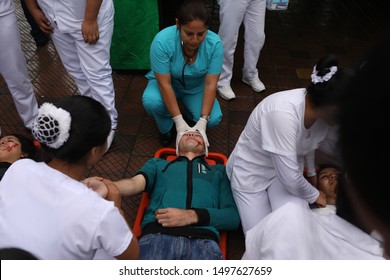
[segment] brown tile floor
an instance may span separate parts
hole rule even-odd
[[[260,77],[267,87],[266,92],[259,94],[254,92],[247,86],[241,82],[243,39],[240,35],[235,58],[234,74],[232,84],[237,96],[236,100],[228,102],[218,97],[224,114],[222,122],[218,127],[207,130],[211,145],[210,150],[220,152],[229,155],[239,136],[251,111],[264,97],[275,92],[286,89],[306,86],[313,66],[322,55],[332,53],[338,56],[342,67],[357,67],[366,53],[389,30],[389,8],[384,6],[386,1],[367,0],[357,1],[353,0],[335,1],[291,0],[287,11],[268,11],[266,17],[266,40],[258,65]],[[145,71],[113,71],[116,94],[116,105],[119,112],[119,121],[117,134],[111,149],[97,165],[85,175],[100,175],[114,180],[131,176],[160,148],[156,126],[152,118],[146,115],[141,102],[141,97],[146,84]],[[20,7],[19,0],[15,0],[21,32],[21,38],[31,79],[39,102],[52,101],[61,96],[78,93],[75,85],[64,69],[52,43],[38,50],[29,33],[29,27]],[[4,134],[24,130],[4,80],[0,76],[0,125]],[[244,251],[244,242],[241,230],[229,233],[228,248],[228,259],[239,259]],[[123,199],[126,216],[129,222],[133,224],[139,201],[139,196]],[[218,6],[216,6],[212,29],[218,31]]]

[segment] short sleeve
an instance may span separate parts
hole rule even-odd
[[[170,72],[170,60],[168,52],[164,44],[163,38],[157,34],[151,45],[150,52],[150,58],[151,68],[153,72],[160,74],[169,74]]]
[[[146,192],[151,192],[151,191],[153,188],[155,183],[155,179],[157,175],[157,165],[155,161],[157,159],[151,158],[153,159],[149,159],[144,165],[137,173],[138,174],[142,174],[146,179],[145,193]]]
[[[128,247],[132,239],[133,235],[123,217],[118,210],[112,203],[112,207],[109,207],[103,216],[101,222],[98,227],[95,236],[95,248],[104,250],[104,252],[113,257],[115,257],[123,253]]]
[[[260,120],[261,126],[262,148],[266,151],[285,156],[295,156],[297,153],[297,138],[299,131],[299,120],[295,117],[290,114],[290,113],[278,111],[274,111],[262,115]]]
[[[221,73],[222,72],[223,56],[224,58],[223,49],[222,43],[219,39],[214,46],[214,47],[211,54],[211,60],[209,65],[208,74],[212,75],[216,75]]]

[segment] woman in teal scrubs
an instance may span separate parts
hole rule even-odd
[[[206,133],[206,127],[214,127],[222,120],[221,108],[216,98],[216,86],[222,69],[223,57],[223,50],[222,43],[218,35],[208,29],[209,16],[207,8],[202,0],[186,0],[179,10],[175,25],[163,29],[155,37],[150,48],[151,70],[146,76],[148,83],[143,95],[143,105],[148,114],[154,117],[160,133],[160,141],[163,146],[168,146],[172,143],[176,129],[178,141],[184,132],[192,127],[200,132],[208,145]],[[181,113],[178,101],[184,106],[186,112]]]

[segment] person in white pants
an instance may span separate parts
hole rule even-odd
[[[12,0],[2,0],[0,4],[0,73],[3,77],[11,94],[18,113],[26,128],[31,129],[32,122],[38,112],[38,105],[28,72],[25,58],[21,47],[20,34],[16,15],[14,3]]]
[[[113,141],[115,131],[117,124],[118,113],[115,107],[115,94],[112,76],[112,69],[110,63],[110,49],[113,31],[114,21],[114,6],[112,0],[99,0],[95,1],[79,0],[60,1],[40,0],[25,0],[28,7],[32,15],[42,30],[47,33],[51,33],[52,40],[64,66],[68,72],[74,79],[81,95],[88,96],[102,103],[110,115],[112,124],[112,129],[108,139],[108,149]]]
[[[232,76],[234,61],[234,55],[236,48],[240,27],[243,22],[244,28],[244,63],[242,71],[242,81],[251,86],[254,91],[259,92],[266,90],[264,84],[260,81],[257,66],[260,54],[265,41],[265,34],[264,30],[265,24],[266,0],[217,0],[220,7],[219,11],[220,23],[218,34],[222,41],[224,49],[224,59],[222,72],[218,83],[217,90],[221,97],[227,100],[234,99],[235,95],[231,87]]]
[[[384,259],[384,254],[382,237],[368,228],[359,221],[355,212],[351,206],[352,201],[347,195],[342,173],[340,168],[332,165],[325,165],[319,168],[317,176],[317,188],[326,194],[326,208],[311,208],[289,202],[274,211],[247,232],[245,240],[246,247],[242,259],[317,259],[321,260],[348,259]]]
[[[336,125],[338,121],[339,108],[342,96],[342,89],[352,76],[347,70],[339,69],[337,59],[332,56],[325,56],[319,60],[313,71],[311,82],[307,88],[300,88],[278,92],[270,95],[261,101],[252,112],[245,127],[228,159],[226,168],[231,184],[233,194],[240,216],[244,234],[258,223],[267,215],[288,202],[292,202],[305,206],[315,203],[324,207],[325,197],[324,193],[315,188],[316,184],[315,152],[327,138],[332,126]],[[304,175],[305,166],[307,171]]]

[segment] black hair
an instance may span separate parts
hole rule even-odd
[[[390,152],[389,140],[386,135],[389,125],[390,118],[387,114],[389,107],[388,99],[389,95],[388,85],[390,74],[389,66],[390,62],[390,37],[387,37],[367,56],[347,90],[342,103],[340,119],[340,145],[342,155],[350,182],[350,187],[373,214],[386,225],[390,226],[390,205],[388,201],[390,194],[387,177],[388,169],[387,163]]]
[[[1,248],[0,251],[0,259],[3,260],[38,260],[38,258],[34,255],[26,250],[14,247],[11,247],[7,248]]]
[[[18,139],[21,145],[21,152],[27,154],[27,156],[26,157],[34,160],[39,161],[39,151],[37,147],[35,146],[34,141],[32,138],[19,134],[15,133],[13,134],[9,134],[9,136],[13,136]]]
[[[331,71],[330,68],[335,65],[338,69],[336,73],[327,81],[315,83],[311,81],[309,85],[306,90],[311,102],[313,106],[317,108],[334,105],[339,106],[341,101],[341,97],[344,91],[343,90],[348,84],[352,77],[354,72],[350,69],[341,69],[338,65],[338,61],[336,57],[332,55],[328,55],[321,58],[317,63],[315,67],[316,71],[318,71],[317,76],[322,77]]]
[[[319,169],[318,174],[322,171],[321,170],[325,169],[326,168],[333,168],[337,170],[340,170],[341,169],[340,166],[339,166],[335,164],[330,164],[326,163],[324,164],[319,164],[318,169]]]
[[[71,124],[69,133],[69,137],[63,145],[57,149],[51,148],[44,144],[42,144],[42,148],[46,151],[49,158],[56,158],[69,163],[77,163],[84,157],[85,157],[92,148],[103,145],[106,141],[111,129],[111,121],[107,111],[101,103],[87,96],[75,95],[63,97],[60,101],[53,103],[56,107],[61,108],[70,113],[71,117]]]
[[[179,26],[180,25],[184,25],[195,20],[199,20],[205,23],[206,27],[210,25],[210,16],[208,12],[207,6],[203,0],[187,0],[183,2],[177,13],[177,18]]]

